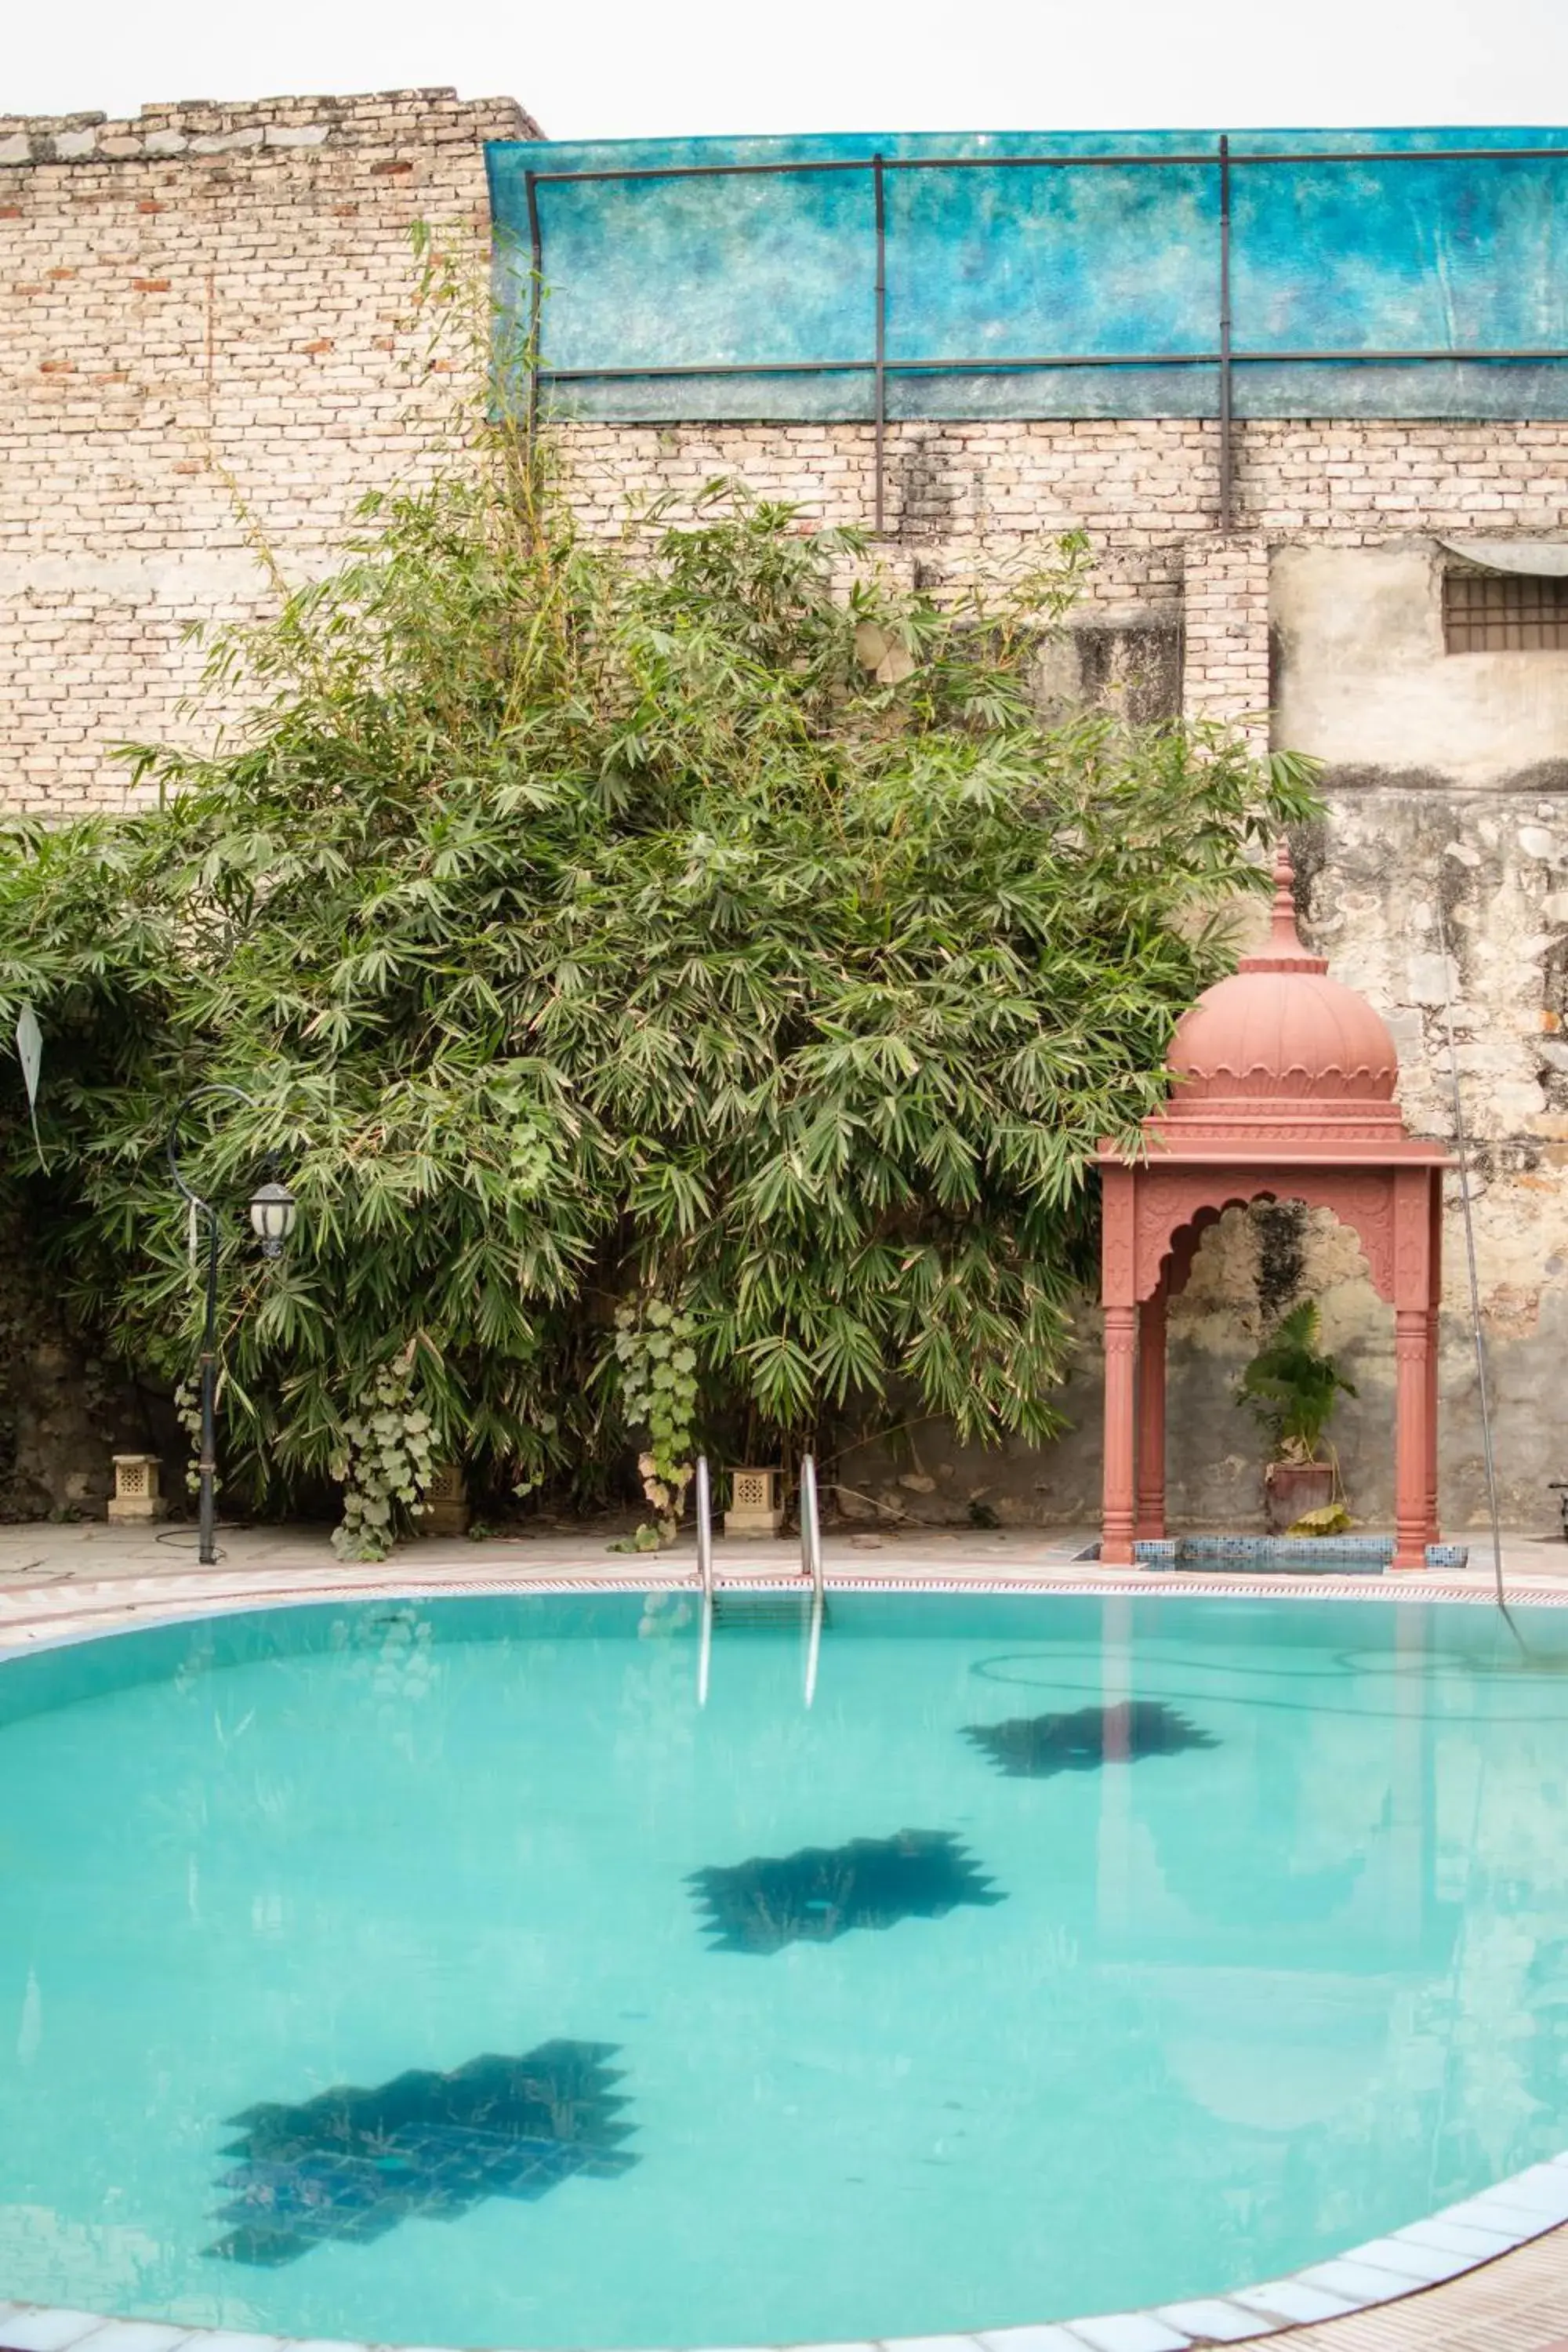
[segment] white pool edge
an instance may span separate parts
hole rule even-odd
[[[1247,2342],[1405,2300],[1489,2265],[1568,2222],[1568,2151],[1407,2227],[1259,2285],[1139,2309],[998,2329],[789,2347],[786,2352],[1194,2352],[1194,2348]],[[472,2352],[472,2347],[400,2347],[354,2339],[302,2339],[99,2315],[66,2307],[0,2302],[0,2352]],[[784,2347],[755,2347],[746,2352],[784,2352]]]

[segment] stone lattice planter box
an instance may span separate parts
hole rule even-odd
[[[466,1535],[472,1517],[463,1470],[456,1465],[441,1465],[433,1469],[425,1495],[426,1511],[417,1523],[420,1534],[428,1537],[448,1537]]]
[[[779,1492],[783,1474],[774,1467],[740,1467],[731,1472],[731,1501],[724,1518],[725,1537],[777,1537],[783,1523],[783,1508]]]
[[[160,1489],[161,1463],[158,1455],[150,1454],[124,1454],[112,1456],[115,1479],[115,1489],[106,1507],[109,1522],[121,1525],[144,1524],[163,1519],[168,1507]]]

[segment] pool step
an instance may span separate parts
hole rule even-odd
[[[812,1596],[810,1586],[803,1581],[799,1591],[772,1589],[751,1591],[734,1585],[716,1588],[713,1598],[713,1621],[716,1629],[721,1627],[728,1631],[760,1631],[782,1628],[799,1629],[809,1617]]]

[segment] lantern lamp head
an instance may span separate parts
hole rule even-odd
[[[294,1196],[286,1184],[275,1180],[262,1183],[253,1194],[249,1206],[250,1221],[266,1256],[273,1258],[279,1257],[296,1223],[297,1204]]]

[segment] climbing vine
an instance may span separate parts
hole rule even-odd
[[[184,1470],[184,1487],[193,1497],[200,1492],[201,1417],[198,1385],[195,1380],[185,1380],[178,1383],[174,1391],[173,1404],[176,1418],[185,1436],[188,1451]],[[214,1483],[215,1495],[221,1491],[222,1478],[215,1471]]]
[[[615,1347],[626,1420],[633,1431],[647,1431],[648,1444],[637,1456],[645,1496],[657,1517],[632,1539],[636,1549],[673,1541],[689,1484],[693,1475],[699,1393],[695,1321],[687,1311],[654,1298],[641,1314],[636,1305],[624,1303],[616,1309]]]
[[[432,1424],[418,1402],[415,1381],[415,1349],[411,1346],[380,1369],[360,1393],[342,1425],[343,1449],[330,1469],[342,1487],[342,1517],[332,1537],[333,1550],[342,1559],[371,1562],[386,1557],[402,1522],[422,1514],[432,1473]]]

